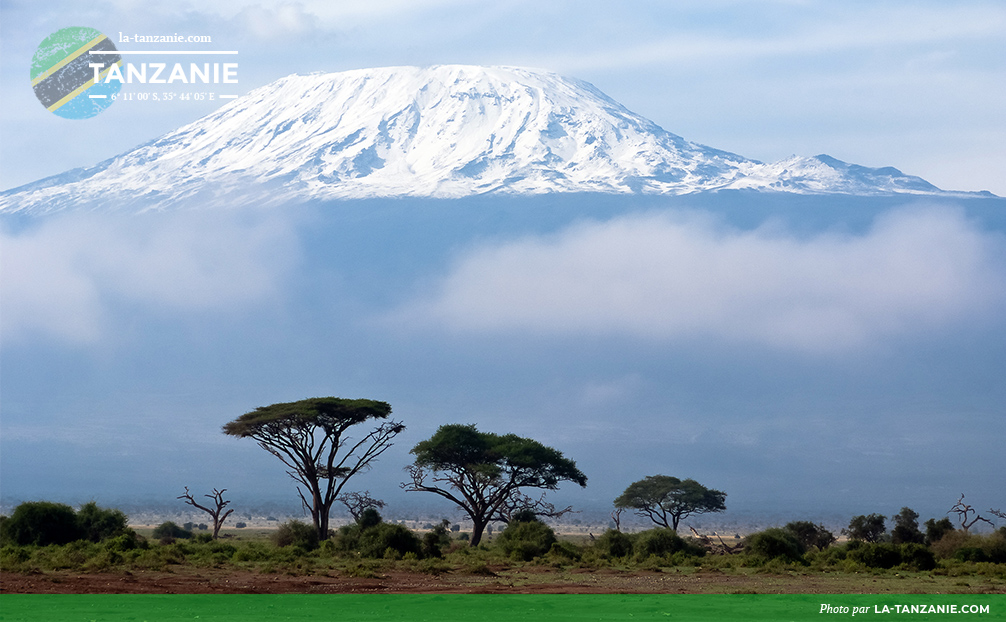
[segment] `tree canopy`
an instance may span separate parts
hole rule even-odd
[[[709,489],[692,479],[681,480],[675,477],[663,475],[653,475],[633,483],[613,502],[617,508],[632,509],[637,515],[650,518],[657,525],[676,531],[682,519],[692,515],[725,511],[725,492]]]
[[[571,508],[559,510],[544,501],[544,493],[537,499],[527,496],[522,489],[556,490],[562,481],[571,481],[586,487],[587,477],[576,468],[575,462],[564,457],[561,452],[536,441],[511,434],[500,435],[478,431],[474,425],[451,424],[441,426],[431,438],[417,444],[410,452],[417,458],[409,470],[412,481],[402,485],[405,490],[431,492],[447,499],[461,507],[474,522],[471,546],[477,546],[486,526],[492,521],[509,522],[515,513],[527,509],[540,516],[559,516]]]
[[[867,515],[861,515],[853,517],[850,521],[848,528],[841,530],[843,534],[848,535],[850,539],[856,540],[860,540],[873,543],[880,541],[886,530],[885,522],[886,516],[874,513]]]
[[[358,439],[344,437],[350,427],[370,421],[388,419],[392,407],[384,402],[365,399],[347,399],[332,397],[321,397],[260,407],[222,426],[224,433],[241,438],[248,437],[256,440],[261,447],[281,460],[290,469],[286,472],[299,484],[298,493],[303,503],[310,511],[320,540],[327,538],[329,517],[332,506],[350,477],[365,469],[391,445],[392,439],[406,427],[401,422],[389,421],[380,424]]]

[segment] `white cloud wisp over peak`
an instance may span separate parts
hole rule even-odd
[[[577,224],[551,236],[535,236],[477,248],[461,257],[427,297],[410,302],[390,316],[391,320],[469,333],[513,331],[565,335],[622,335],[650,340],[707,339],[760,344],[784,350],[834,352],[857,349],[889,337],[921,334],[983,319],[1002,309],[1006,296],[1006,242],[1001,234],[984,232],[955,209],[918,207],[884,214],[864,234],[823,233],[803,238],[773,224],[746,231],[725,227],[706,218],[655,213]]]

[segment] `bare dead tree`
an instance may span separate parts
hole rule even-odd
[[[1002,510],[990,508],[989,512],[994,515],[1002,519],[1006,519],[1006,512],[1003,512]]]
[[[360,522],[360,518],[364,511],[371,508],[376,509],[383,509],[387,504],[381,500],[372,498],[367,490],[362,492],[351,492],[340,495],[336,499],[345,505],[356,522]]]
[[[962,529],[967,534],[970,528],[980,521],[986,522],[994,527],[994,523],[978,514],[976,510],[971,505],[964,503],[964,499],[965,495],[963,493],[957,502],[946,514],[956,513]],[[970,518],[973,513],[974,517]]]
[[[615,525],[616,531],[620,531],[620,519],[623,512],[625,508],[617,508],[611,512],[611,517]]]
[[[213,500],[213,508],[208,507],[198,504],[190,493],[188,487],[185,487],[185,493],[177,498],[184,501],[186,503],[207,513],[212,517],[213,523],[213,539],[217,539],[219,531],[226,519],[233,512],[233,508],[224,512],[224,510],[230,501],[223,501],[223,494],[227,489],[218,490],[213,488],[212,494],[203,495]]]

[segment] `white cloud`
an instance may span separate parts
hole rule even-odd
[[[552,236],[527,238],[474,250],[461,258],[428,298],[411,302],[393,314],[394,321],[434,325],[461,332],[512,332],[548,334],[620,334],[646,339],[718,338],[733,342],[754,342],[784,349],[834,351],[857,348],[889,336],[922,333],[1002,310],[1006,295],[1003,236],[980,231],[956,210],[935,208],[913,208],[886,214],[864,235],[828,233],[804,239],[772,225],[748,232],[723,227],[703,218],[652,214],[576,225]]]
[[[76,342],[89,342],[103,337],[109,305],[118,302],[142,305],[161,313],[233,310],[270,299],[297,258],[297,241],[289,225],[274,218],[239,219],[236,214],[201,212],[107,216],[88,214],[53,218],[19,234],[0,230],[2,335],[7,342],[38,334]]]

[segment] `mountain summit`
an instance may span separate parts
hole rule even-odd
[[[521,67],[437,66],[428,68],[394,67],[285,77],[237,99],[205,117],[91,168],[78,169],[0,193],[0,210],[42,212],[80,205],[161,208],[193,200],[206,205],[248,200],[267,204],[297,201],[401,196],[460,197],[485,193],[528,194],[570,192],[681,194],[730,188],[815,194],[939,194],[943,191],[925,181],[891,168],[872,169],[845,163],[827,156],[794,157],[770,165],[687,141],[621,106],[588,83]]]

